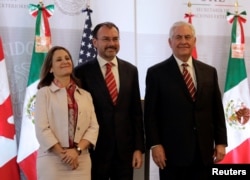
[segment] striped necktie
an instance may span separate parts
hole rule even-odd
[[[183,69],[183,74],[184,80],[186,84],[190,94],[193,100],[194,101],[195,101],[195,97],[196,89],[192,78],[191,75],[187,69],[188,64],[187,63],[183,63],[182,65]]]
[[[115,79],[111,69],[113,65],[112,63],[107,63],[106,66],[106,73],[105,78],[106,84],[110,94],[112,100],[114,105],[116,105],[116,104],[118,93]]]

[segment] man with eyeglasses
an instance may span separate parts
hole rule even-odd
[[[114,23],[108,22],[97,24],[92,32],[93,38],[93,42],[98,54],[96,58],[80,65],[75,68],[75,74],[81,81],[83,88],[91,93],[99,126],[99,134],[96,146],[96,148],[91,150],[92,168],[92,180],[133,180],[133,168],[141,168],[143,161],[142,155],[145,151],[144,132],[142,114],[141,100],[139,88],[138,71],[135,66],[117,57],[120,48],[119,31],[118,27]]]
[[[161,180],[181,180],[185,179],[200,180],[205,180],[209,179],[211,175],[209,167],[223,159],[225,154],[225,148],[227,145],[227,136],[224,113],[222,102],[221,94],[218,83],[217,72],[215,68],[193,58],[192,52],[196,42],[195,30],[191,24],[181,21],[173,24],[170,30],[168,42],[172,50],[172,54],[168,59],[153,66],[148,69],[146,77],[146,84],[144,116],[147,148],[152,150],[152,157],[159,169]]]

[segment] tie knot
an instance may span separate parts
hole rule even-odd
[[[183,68],[185,68],[189,65],[186,63],[184,63],[182,64]]]
[[[110,70],[113,65],[112,63],[106,63],[106,66],[107,70]]]
[[[183,73],[185,71],[187,71],[188,64],[187,63],[183,63],[182,65],[183,69]]]

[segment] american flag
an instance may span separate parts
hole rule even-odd
[[[90,13],[92,13],[92,10],[88,8],[87,8],[82,12],[87,12],[87,14],[83,31],[82,39],[80,48],[79,59],[78,64],[80,64],[84,62],[88,61],[96,57],[96,50],[93,45],[92,42],[92,31],[91,29],[92,25]]]

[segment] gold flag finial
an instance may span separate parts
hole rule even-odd
[[[90,0],[88,0],[86,4],[87,8],[90,8]]]
[[[239,3],[238,5],[238,0],[236,0],[235,5],[234,3],[235,9],[235,13],[238,14],[238,9]]]
[[[39,3],[42,7],[43,5],[43,0],[39,0]]]
[[[190,14],[191,12],[191,8],[192,4],[189,0],[187,4],[188,8]]]

